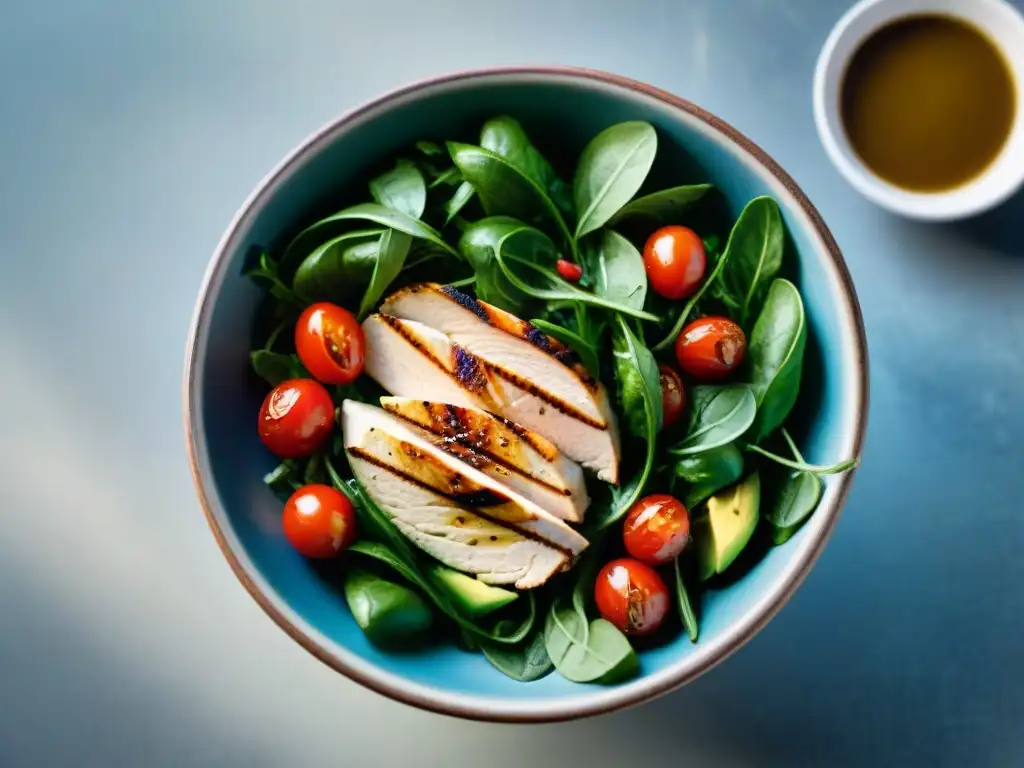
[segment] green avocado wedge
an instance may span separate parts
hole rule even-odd
[[[517,599],[518,595],[516,592],[487,584],[475,578],[441,565],[435,565],[430,568],[429,573],[430,578],[453,599],[456,604],[469,616],[476,618],[489,614],[507,605]]]
[[[741,482],[710,497],[707,502],[705,512],[694,519],[692,535],[695,540],[699,574],[702,581],[724,572],[746,546],[756,528],[759,519],[760,481],[758,473],[754,472]]]

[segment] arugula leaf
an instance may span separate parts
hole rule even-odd
[[[657,135],[653,127],[646,122],[632,121],[613,125],[598,134],[585,148],[579,159],[574,179],[574,198],[578,219],[574,237],[578,239],[602,227],[633,198],[642,185],[653,164],[657,150]]]
[[[245,276],[258,280],[265,280],[269,285],[269,291],[272,297],[281,302],[297,307],[304,307],[305,303],[286,285],[281,276],[281,267],[265,252],[261,252],[256,266],[246,271]]]

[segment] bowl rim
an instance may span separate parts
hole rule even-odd
[[[261,209],[278,184],[350,122],[390,102],[436,86],[497,77],[528,77],[572,80],[600,84],[650,97],[666,106],[684,111],[736,146],[776,178],[802,209],[832,263],[846,302],[845,330],[852,338],[851,406],[855,411],[852,455],[861,456],[867,424],[869,390],[867,342],[861,309],[848,268],[833,237],[819,213],[795,182],[764,150],[726,122],[693,103],[648,84],[603,71],[579,67],[515,65],[469,69],[424,78],[393,89],[363,103],[333,119],[303,140],[257,185],[227,227],[211,257],[202,280],[187,339],[183,383],[183,409],[185,441],[193,482],[208,524],[221,551],[238,580],[267,615],[298,644],[323,663],[365,687],[403,703],[440,714],[472,720],[514,723],[543,723],[569,721],[634,706],[674,691],[712,669],[745,645],[780,611],[809,573],[831,535],[850,490],[856,469],[841,476],[831,503],[815,512],[823,521],[818,537],[811,540],[770,594],[765,595],[721,636],[706,654],[703,662],[690,668],[675,662],[660,672],[658,681],[641,678],[631,686],[594,687],[592,693],[572,697],[505,699],[499,697],[454,693],[422,685],[375,667],[371,672],[345,660],[310,636],[316,630],[304,631],[278,607],[257,583],[261,579],[255,568],[251,573],[229,543],[219,519],[225,513],[215,492],[208,489],[201,468],[197,436],[203,428],[200,409],[196,406],[198,389],[197,366],[200,333],[212,304],[211,288],[244,225]]]

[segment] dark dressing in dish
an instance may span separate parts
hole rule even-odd
[[[1012,74],[998,47],[982,32],[968,23],[944,15],[918,15],[901,19],[879,29],[853,54],[841,87],[841,116],[849,141],[860,159],[877,175],[896,186],[919,192],[940,192],[960,186],[983,172],[999,154],[1014,124],[1016,105]]]

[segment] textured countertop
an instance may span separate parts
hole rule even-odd
[[[895,219],[857,196],[829,164],[814,132],[809,91],[816,54],[847,0],[546,1],[304,2],[257,0],[54,0],[6,4],[0,20],[0,425],[0,766],[471,766],[493,766],[1024,765],[1024,470],[1024,196],[979,220],[956,226],[919,225]],[[842,246],[859,291],[870,341],[872,398],[867,450],[850,501],[825,555],[787,608],[745,650],[693,685],[647,706],[583,723],[530,727],[465,724],[394,704],[329,671],[276,628],[239,585],[215,546],[193,493],[184,451],[180,387],[186,330],[204,268],[224,227],[255,184],[296,142],[344,109],[410,79],[465,67],[515,63],[569,63],[619,72],[688,97],[738,126],[783,164],[817,204]]]

